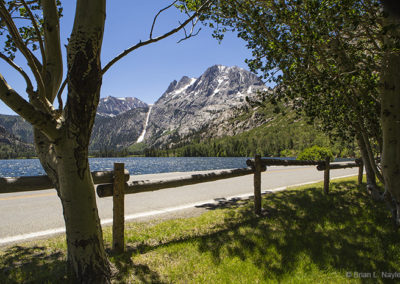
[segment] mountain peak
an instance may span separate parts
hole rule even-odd
[[[134,97],[121,97],[117,98],[112,96],[108,96],[104,98],[101,98],[97,109],[97,113],[100,115],[105,116],[113,116],[121,114],[129,110],[134,109],[140,107],[147,107],[148,105],[142,101]]]
[[[256,90],[265,87],[262,81],[254,74],[237,66],[229,67],[222,65],[215,65],[210,67],[198,78],[191,78],[184,76],[177,82],[176,80],[172,82],[165,93],[156,102],[150,116],[149,123],[149,127],[145,138],[150,144],[159,145],[165,144],[170,138],[179,141],[178,137],[184,137],[202,129],[206,129],[210,123],[223,116],[227,117],[231,111],[244,105],[246,96],[253,96]]]
[[[211,76],[213,77],[218,76],[221,74],[239,73],[240,74],[254,74],[244,69],[237,66],[228,66],[217,64],[219,65],[214,65],[210,67],[204,72],[202,76]]]
[[[169,92],[173,91],[178,83],[176,80],[173,80],[169,85],[166,91],[165,92],[165,93],[169,93]]]
[[[180,89],[185,87],[187,85],[191,84],[193,79],[196,79],[194,78],[190,78],[187,76],[183,76],[180,80],[176,86],[176,89]]]
[[[212,66],[207,69],[206,70],[203,74],[203,75],[216,74],[220,73],[225,71],[228,67],[223,65],[214,65]]]

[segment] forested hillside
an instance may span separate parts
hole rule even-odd
[[[325,146],[332,149],[335,156],[342,157],[355,156],[356,146],[347,144],[344,146],[340,140],[334,141],[320,130],[319,131],[317,122],[307,122],[305,118],[299,117],[289,107],[277,106],[270,104],[267,108],[243,111],[219,126],[221,128],[228,127],[232,127],[242,121],[247,121],[252,117],[257,117],[258,121],[265,121],[259,126],[236,135],[213,138],[210,138],[202,132],[193,135],[191,140],[182,141],[174,147],[161,149],[147,148],[144,152],[146,156],[215,156],[219,157],[238,156],[242,156],[246,157],[253,156],[257,153],[266,156],[295,156],[304,149],[313,145]],[[129,149],[137,154],[144,148],[142,147],[132,147]]]
[[[15,137],[26,143],[33,143],[33,141],[32,126],[25,120],[19,116],[15,115],[6,115],[0,114],[0,126],[4,127],[4,128],[8,133],[13,135]]]
[[[26,143],[22,141],[17,137],[9,133],[6,128],[0,125],[0,159],[9,159],[21,157],[31,157],[35,155],[34,149],[33,145]]]

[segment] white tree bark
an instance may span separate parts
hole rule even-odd
[[[376,162],[370,160],[370,157],[366,148],[363,137],[360,133],[356,133],[356,136],[361,155],[366,172],[367,188],[367,189],[371,194],[372,198],[376,200],[380,200],[381,199],[378,187],[376,183],[376,177],[375,173],[371,164]]]
[[[57,161],[56,165],[59,187],[59,196],[62,203],[66,229],[68,252],[68,262],[74,273],[76,278],[79,283],[109,283],[111,275],[111,268],[104,250],[101,226],[97,209],[94,186],[90,170],[87,156],[77,156],[77,151],[80,147],[80,141],[74,138],[64,138],[55,148]]]
[[[388,49],[384,58],[384,68],[382,76],[381,111],[381,118],[383,138],[382,168],[386,190],[390,193],[394,200],[397,209],[396,220],[396,224],[400,226],[400,54],[399,50],[400,40],[400,19],[389,16],[386,20],[386,24],[388,31],[385,42]]]

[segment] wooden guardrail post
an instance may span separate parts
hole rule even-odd
[[[325,194],[329,194],[330,176],[330,159],[328,156],[325,160],[324,178],[324,192]]]
[[[124,170],[124,163],[114,163],[114,170],[113,193],[113,224],[112,229],[113,237],[112,248],[115,252],[120,253],[124,251],[124,189],[125,185]]]
[[[261,158],[260,154],[255,156],[254,169],[254,204],[255,214],[260,215],[261,213]]]
[[[356,162],[359,166],[358,180],[358,184],[361,185],[362,183],[363,178],[363,174],[364,166],[363,161],[362,159],[358,159],[357,161],[356,159]]]

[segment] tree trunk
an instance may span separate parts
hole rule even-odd
[[[53,183],[59,195],[59,186],[57,169],[56,164],[56,155],[55,151],[54,146],[49,140],[41,131],[34,127],[34,144],[36,152],[43,168]]]
[[[101,226],[96,203],[94,185],[91,175],[87,156],[76,156],[77,142],[72,139],[66,139],[56,146],[58,155],[57,158],[57,170],[59,178],[59,193],[63,208],[63,212],[65,221],[68,251],[68,262],[75,275],[76,279],[79,283],[109,283],[111,274],[110,265],[104,250]]]
[[[371,163],[375,163],[375,161],[371,161],[368,154],[364,141],[360,133],[356,134],[358,144],[360,149],[361,155],[366,172],[367,185],[367,189],[371,194],[373,199],[378,200],[382,199],[381,198],[376,181],[376,176]]]
[[[105,0],[87,0],[85,1],[77,1],[77,5],[73,30],[67,47],[68,85],[68,97],[64,112],[65,121],[61,139],[55,142],[58,175],[60,188],[60,198],[62,202],[66,227],[68,251],[68,261],[78,283],[110,283],[111,267],[106,255],[103,244],[101,225],[98,215],[93,181],[90,172],[88,160],[88,146],[99,100],[102,78],[100,58],[105,16]]]
[[[400,53],[398,50],[400,39],[399,19],[388,16],[385,20],[388,31],[386,35],[385,44],[387,48],[383,63],[382,85],[381,102],[381,118],[383,138],[383,146],[382,161],[381,161],[386,190],[390,193],[394,200],[396,207],[396,213],[395,220],[398,227],[400,224],[400,138],[400,75]]]
[[[111,267],[106,255],[103,244],[102,231],[96,203],[94,184],[91,175],[87,156],[84,151],[79,151],[79,139],[72,139],[73,136],[68,135],[55,144],[51,143],[41,132],[35,129],[35,146],[40,160],[43,167],[55,185],[62,204],[66,230],[68,254],[68,262],[70,274],[76,283],[110,283],[111,273]]]
[[[62,204],[66,230],[68,254],[68,262],[70,274],[76,283],[110,283],[111,271],[111,267],[104,250],[101,226],[96,203],[94,186],[90,171],[87,154],[78,151],[80,141],[66,137],[60,140],[56,145],[52,143],[39,131],[35,128],[34,132],[36,150],[42,165],[48,175],[55,185]]]

